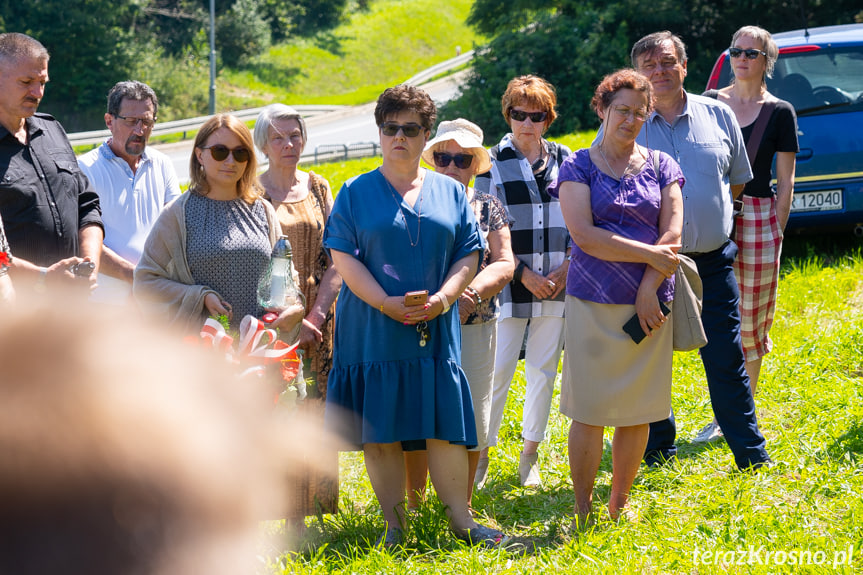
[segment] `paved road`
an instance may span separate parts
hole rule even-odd
[[[378,142],[378,131],[373,118],[374,103],[351,107],[314,117],[307,120],[309,136],[304,155],[312,154],[317,146],[333,144],[346,144],[366,142]],[[154,146],[170,156],[181,182],[189,182],[189,162],[192,146],[192,140],[181,142]],[[463,71],[422,86],[439,105],[456,96],[460,85],[468,71]],[[264,161],[259,155],[259,160]]]

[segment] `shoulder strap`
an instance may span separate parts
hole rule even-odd
[[[658,181],[659,181],[660,167],[660,154],[659,150],[652,150],[652,158],[654,171]]]
[[[763,104],[752,131],[747,141],[746,146],[748,158],[751,166],[753,165],[769,119],[776,105],[776,101],[770,101]]]

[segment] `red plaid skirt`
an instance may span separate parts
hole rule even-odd
[[[742,215],[736,219],[735,241],[739,249],[734,268],[740,291],[740,302],[742,346],[747,361],[757,360],[769,352],[773,346],[768,334],[773,322],[777,293],[782,239],[782,235],[775,209],[775,197],[765,198],[743,196],[744,207]]]

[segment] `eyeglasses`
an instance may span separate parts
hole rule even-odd
[[[471,164],[474,157],[470,154],[450,154],[442,152],[434,152],[433,154],[435,166],[442,168],[446,168],[453,161],[458,169],[467,169]]]
[[[511,108],[509,110],[509,118],[515,121],[524,122],[529,117],[533,123],[537,123],[544,122],[548,116],[548,112],[527,112]]]
[[[126,126],[130,128],[135,128],[140,123],[144,129],[151,129],[154,125],[156,121],[156,118],[151,119],[131,117],[122,116],[115,113],[114,117],[123,121]]]
[[[631,118],[634,120],[642,122],[646,120],[647,116],[647,112],[642,109],[632,109],[623,106],[613,107],[613,111],[621,117],[627,118]]]
[[[384,123],[379,126],[383,134],[389,137],[396,136],[401,129],[405,137],[412,138],[418,136],[423,127],[416,124],[409,124],[403,125],[387,122],[389,123]]]
[[[733,47],[729,49],[729,53],[732,58],[738,58],[745,54],[746,59],[751,60],[757,59],[759,55],[764,55],[766,58],[767,54],[765,51],[754,49],[744,49]]]
[[[201,147],[201,149],[209,149],[213,159],[220,162],[223,161],[231,154],[236,162],[241,163],[245,163],[249,161],[250,157],[250,151],[244,147],[239,147],[232,149],[220,144],[207,147]]]

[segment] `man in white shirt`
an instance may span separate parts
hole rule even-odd
[[[100,198],[105,233],[98,287],[93,296],[93,300],[123,304],[130,296],[134,268],[140,258],[147,235],[164,206],[181,194],[177,176],[167,155],[146,146],[157,116],[158,100],[154,91],[144,83],[133,81],[124,81],[116,84],[109,92],[105,122],[112,135],[99,147],[78,158],[79,166],[89,179]]]

